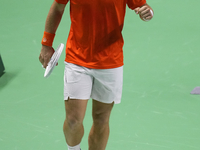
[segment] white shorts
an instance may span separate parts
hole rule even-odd
[[[64,81],[64,100],[68,100],[68,98],[73,99],[79,99],[86,100],[91,98],[95,100],[99,101],[103,103],[110,103],[115,102],[113,103],[117,104],[121,102],[122,91],[123,77],[123,66],[118,68],[108,69],[91,69],[73,64],[65,62]]]

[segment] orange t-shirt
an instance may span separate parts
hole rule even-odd
[[[122,35],[122,29],[123,29],[125,13],[127,4],[129,8],[134,9],[143,5],[146,3],[146,0],[55,0],[57,2],[62,4],[66,4],[70,1],[70,10],[71,26],[66,46],[66,56],[65,61],[89,68],[100,69],[107,69],[119,67],[123,65],[123,47],[124,43]]]

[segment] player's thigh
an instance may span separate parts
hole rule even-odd
[[[109,121],[110,116],[112,109],[114,105],[114,101],[113,103],[103,103],[93,99],[92,104],[92,114],[94,122],[95,124],[95,122],[99,124],[101,124],[108,123]]]
[[[93,77],[88,74],[87,72],[87,68],[84,68],[84,67],[69,63],[65,63],[64,83],[64,100],[68,100],[68,98],[73,99],[90,99],[91,92],[93,81]]]
[[[82,123],[85,115],[87,105],[88,101],[88,100],[72,99],[67,99],[69,100],[65,100],[65,106],[66,116],[66,120],[73,123],[73,122],[75,123],[79,122],[77,123]]]
[[[110,69],[94,70],[95,74],[94,78],[94,82],[91,97],[94,99],[103,103],[108,103],[108,104],[113,102],[116,104],[120,103],[121,101],[122,92],[123,78],[123,66],[121,67]]]

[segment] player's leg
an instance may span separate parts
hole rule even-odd
[[[67,62],[65,66],[64,85],[64,93],[65,105],[66,117],[63,128],[67,144],[68,144],[68,150],[80,150],[80,143],[84,133],[83,122],[84,117],[88,100],[90,98],[92,86],[93,79],[94,78],[87,74],[87,68],[82,67],[80,66],[68,63]]]
[[[88,100],[78,100],[72,99],[74,100],[69,99],[65,101],[65,104],[66,118],[64,122],[63,129],[66,141],[68,145],[72,147],[77,145],[81,143],[81,140],[83,136],[84,132],[83,124],[83,120],[85,115],[86,108]]]
[[[109,120],[111,111],[113,107],[114,103],[108,104],[96,101],[97,100],[93,100],[93,108],[92,112],[93,120],[93,124],[90,132],[88,142],[89,140],[89,150],[105,150],[107,143],[109,135]]]
[[[113,107],[114,103],[117,104],[121,102],[122,87],[123,77],[123,67],[119,67],[119,68],[110,69],[106,69],[94,70],[94,79],[92,92],[91,96],[93,100],[93,124],[89,137],[89,150],[105,150],[109,135],[109,120],[111,111]]]

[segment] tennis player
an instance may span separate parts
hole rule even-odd
[[[124,43],[122,35],[126,6],[135,11],[143,21],[151,20],[153,16],[153,9],[147,4],[145,0],[55,0],[51,7],[46,20],[44,34],[42,40],[42,46],[39,58],[45,69],[54,51],[52,45],[55,35],[57,29],[61,20],[66,5],[69,1],[70,5],[70,11],[71,25],[66,46],[65,70],[64,77],[64,98],[65,102],[66,118],[64,122],[63,130],[68,147],[68,150],[80,150],[80,145],[84,132],[83,121],[85,114],[88,100],[91,98],[93,103],[92,106],[92,112],[93,122],[88,140],[89,144],[89,150],[105,150],[109,135],[109,118],[114,104],[119,104],[121,101],[123,77],[123,45]]]

